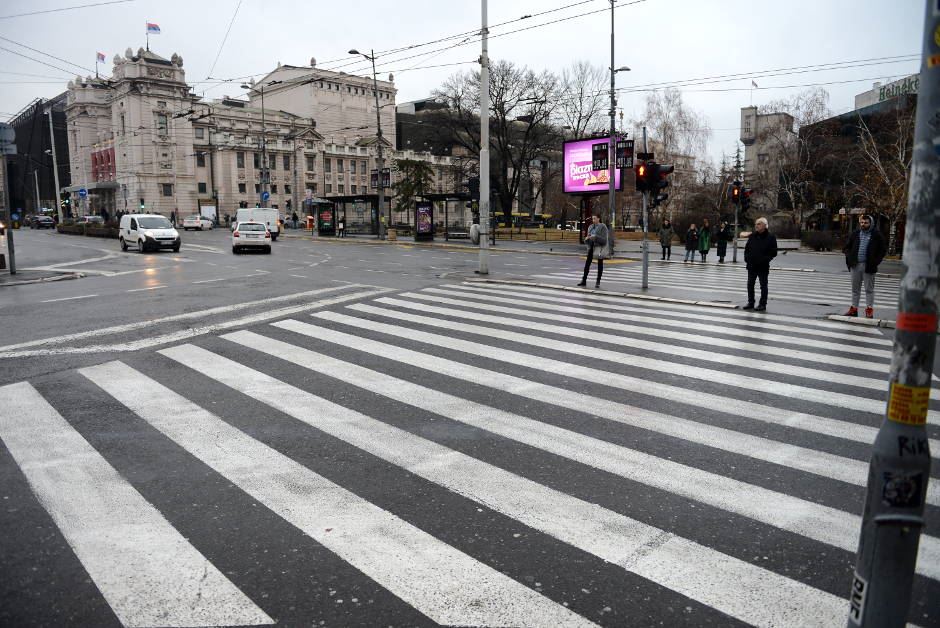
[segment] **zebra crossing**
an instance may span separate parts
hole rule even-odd
[[[688,291],[691,298],[739,301],[746,296],[746,273],[742,263],[738,266],[694,263],[688,264],[651,260],[649,271],[650,285],[659,288],[674,288]],[[841,307],[851,304],[851,283],[848,273],[835,274],[772,270],[769,279],[769,294],[771,299],[811,304],[821,304]],[[875,279],[875,309],[896,310],[899,290],[899,278],[879,273]],[[609,265],[604,268],[603,284],[639,286],[643,269],[640,264]],[[532,275],[536,278],[573,284],[579,282],[582,276],[582,270],[574,268],[570,270]]]
[[[88,624],[133,626],[302,625],[616,626],[661,623],[676,625],[832,626],[844,624],[868,469],[867,456],[882,416],[891,345],[877,330],[777,314],[753,314],[525,286],[466,282],[377,295],[284,319],[57,374],[51,381],[0,386],[0,469],[17,508],[45,511],[64,548],[56,563],[77,566],[58,578],[90,579],[111,615],[86,617]],[[928,484],[927,526],[921,538],[910,623],[938,626],[935,600],[940,598],[940,482]],[[41,551],[41,540],[26,532],[0,544],[0,556]],[[927,428],[934,459],[940,455],[938,399],[932,394]],[[0,606],[0,622],[31,626],[29,611]],[[10,599],[13,576],[0,583],[1,599]]]

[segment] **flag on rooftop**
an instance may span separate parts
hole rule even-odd
[[[161,32],[160,28],[158,24],[154,23],[146,22],[147,30],[147,34],[160,34]]]
[[[99,62],[103,63],[106,61],[106,57],[104,53],[98,52],[97,53],[97,62]]]

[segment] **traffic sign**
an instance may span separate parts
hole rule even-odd
[[[80,189],[79,190],[79,195],[82,199],[83,198],[87,197],[88,192],[87,189],[83,188],[82,188]]]
[[[270,196],[270,192],[264,190],[261,194],[261,200],[265,202],[269,200]]]

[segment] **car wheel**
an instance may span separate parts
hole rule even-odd
[[[175,245],[172,250],[175,252],[179,252],[180,250],[180,245]]]
[[[238,247],[233,245],[232,250],[233,254],[238,254]]]
[[[120,237],[120,242],[121,250],[123,251],[127,251],[128,247],[126,242],[123,237],[121,239]]]
[[[267,254],[271,254],[272,250],[271,246],[267,246],[265,249],[265,253]]]
[[[137,244],[137,249],[139,253],[144,253],[145,251],[144,241],[140,239],[138,239]]]

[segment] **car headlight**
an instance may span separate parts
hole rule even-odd
[[[150,238],[154,237],[154,232],[149,230],[144,232],[145,237],[150,237]]]

